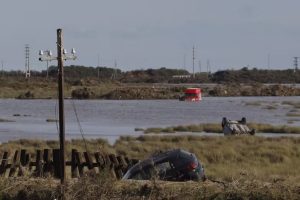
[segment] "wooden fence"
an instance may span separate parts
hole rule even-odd
[[[60,153],[59,149],[52,149],[37,150],[35,155],[28,154],[25,149],[21,150],[16,150],[12,157],[8,152],[4,152],[2,156],[0,167],[0,176],[10,177],[19,176],[23,176],[27,174],[38,177],[54,176],[56,178],[60,178]],[[90,171],[93,170],[96,174],[103,170],[109,170],[114,178],[121,179],[128,169],[140,160],[134,159],[129,159],[128,157],[113,155],[115,154],[105,154],[101,152],[90,153],[88,152],[79,152],[74,148],[71,153],[71,161],[66,161],[67,170],[69,170],[72,178],[83,176],[86,171]]]

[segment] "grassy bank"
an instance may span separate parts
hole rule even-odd
[[[242,174],[246,174],[260,180],[273,180],[272,175],[299,177],[300,171],[297,166],[300,166],[300,138],[274,138],[252,137],[243,136],[239,137],[211,137],[189,136],[141,136],[137,138],[131,137],[122,137],[113,145],[108,144],[105,140],[99,139],[86,141],[87,147],[89,152],[101,151],[109,153],[113,153],[127,156],[133,158],[142,159],[157,151],[178,148],[182,148],[195,153],[206,167],[206,173],[211,177],[229,181],[240,176]],[[58,141],[42,141],[20,140],[15,142],[4,143],[0,145],[0,156],[5,151],[13,152],[18,149],[24,148],[33,153],[35,149],[52,148],[58,148]],[[73,140],[67,142],[66,146],[67,154],[70,155],[71,149],[75,148],[80,151],[85,151],[85,143],[81,140]]]
[[[137,199],[172,199],[177,200],[188,199],[237,199],[241,200],[246,199],[299,199],[300,197],[297,187],[283,184],[279,182],[270,183],[266,183],[255,181],[249,181],[237,180],[234,182],[223,185],[207,181],[203,183],[188,182],[184,183],[175,183],[155,181],[133,181],[125,182],[108,179],[101,175],[99,176],[87,177],[77,180],[69,180],[66,189],[65,197],[69,200],[88,200],[111,199]],[[31,199],[39,200],[60,199],[59,184],[57,180],[47,179],[15,179],[14,181],[0,180],[1,200],[33,200]]]
[[[222,129],[221,124],[215,123],[209,123],[205,124],[184,125],[168,127],[164,128],[156,127],[151,128],[143,129],[136,128],[137,131],[144,131],[144,133],[165,133],[186,132],[196,132],[217,133],[222,133]],[[295,127],[284,125],[280,125],[276,126],[268,124],[250,123],[248,124],[249,128],[257,130],[256,131],[256,133],[286,133],[299,134],[300,132],[300,127]]]
[[[273,138],[251,137],[209,137],[187,136],[142,136],[137,138],[129,137],[122,137],[113,145],[109,145],[105,140],[88,140],[87,145],[90,151],[101,150],[128,156],[134,158],[142,159],[158,151],[176,148],[181,148],[195,153],[205,167],[205,171],[209,179],[216,180],[223,182],[224,184],[208,182],[204,183],[196,183],[192,182],[182,183],[173,183],[152,181],[146,182],[127,182],[117,181],[105,176],[105,174],[83,178],[78,180],[69,180],[67,194],[72,199],[99,199],[99,194],[104,199],[139,199],[143,198],[150,199],[181,199],[185,198],[192,199],[211,199],[215,198],[228,199],[299,199],[300,175],[300,138]],[[25,199],[24,194],[29,199],[44,199],[58,195],[58,185],[57,181],[45,179],[0,179],[0,194],[8,199]],[[54,148],[58,146],[58,142],[50,141],[46,142],[36,141],[21,140],[0,145],[0,154],[5,150],[14,150],[18,148],[25,148],[33,151],[37,148]],[[72,147],[83,151],[85,148],[84,142],[80,140],[74,140],[67,143],[68,153]]]
[[[164,82],[147,82],[149,81],[135,83],[125,82],[121,80],[101,79],[95,78],[82,78],[66,77],[65,84],[65,96],[74,98],[75,99],[143,99],[178,99],[180,95],[183,95],[184,90],[188,87],[199,87],[199,83],[193,83],[196,85],[188,85],[184,83],[177,85],[168,84]],[[57,81],[55,77],[46,78],[33,76],[29,79],[19,76],[21,77],[0,77],[0,85],[1,89],[0,94],[0,98],[40,99],[57,98]],[[202,84],[201,87],[203,96],[284,96],[300,96],[300,89],[293,86],[278,85],[248,84],[218,84],[212,85]],[[285,102],[286,105],[294,105],[295,107],[299,106],[299,103],[295,102]],[[277,109],[273,106],[268,106],[264,109]],[[259,102],[254,105],[258,106]]]

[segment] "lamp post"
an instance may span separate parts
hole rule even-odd
[[[39,52],[40,57],[39,58],[40,61],[47,61],[57,60],[58,62],[58,82],[59,104],[59,127],[60,133],[59,131],[60,149],[60,177],[61,183],[64,187],[65,183],[66,176],[65,169],[66,165],[65,158],[65,126],[64,105],[64,90],[63,92],[64,84],[64,76],[63,61],[70,60],[74,60],[78,57],[74,55],[76,54],[74,47],[71,51],[71,55],[67,55],[67,53],[66,49],[63,49],[62,34],[62,29],[57,29],[57,56],[52,56],[52,55],[51,51],[47,50],[45,55],[41,49]]]

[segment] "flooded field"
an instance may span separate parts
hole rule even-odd
[[[66,127],[66,138],[81,138],[80,130],[74,110],[76,111],[82,128],[86,137],[101,137],[113,141],[123,135],[139,135],[143,133],[135,132],[134,128],[161,127],[179,125],[206,123],[220,123],[223,116],[232,119],[239,119],[246,116],[248,122],[263,123],[277,125],[281,125],[300,126],[300,108],[298,112],[298,102],[300,102],[300,97],[206,97],[203,101],[198,103],[190,102],[183,102],[175,100],[130,100],[126,101],[102,100],[65,100]],[[1,99],[0,104],[1,108],[0,113],[0,119],[13,121],[11,122],[0,122],[0,141],[3,142],[8,140],[24,138],[49,139],[58,139],[57,123],[55,121],[58,117],[58,105],[56,100],[29,100]],[[53,122],[47,122],[49,120]]]

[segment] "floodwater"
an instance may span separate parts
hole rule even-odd
[[[296,109],[282,102],[291,101],[300,102],[300,97],[204,97],[201,102],[184,102],[176,100],[65,100],[66,130],[66,138],[81,138],[80,129],[82,129],[85,137],[90,138],[94,138],[99,137],[107,139],[110,143],[114,141],[119,137],[125,135],[137,136],[143,133],[134,131],[135,128],[163,127],[175,125],[183,125],[205,123],[220,123],[223,117],[236,120],[246,116],[248,122],[264,123],[276,125],[281,125],[300,126],[300,117],[289,117],[286,113]],[[22,138],[39,139],[58,139],[58,124],[54,122],[46,122],[47,119],[58,119],[58,105],[56,100],[28,100],[0,99],[0,119],[6,119],[15,121],[13,122],[0,122],[0,142]],[[76,112],[81,126],[80,127],[75,114]],[[270,136],[281,136],[279,134],[267,135]],[[21,116],[13,116],[17,114]]]

